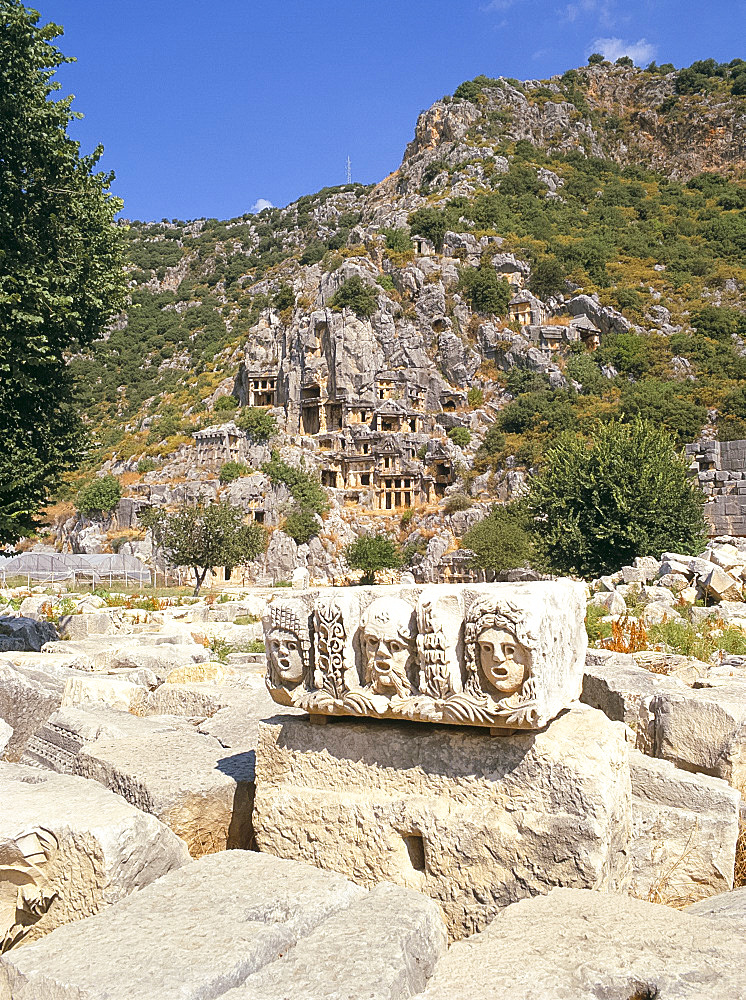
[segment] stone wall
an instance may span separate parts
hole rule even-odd
[[[729,535],[739,537],[746,536],[746,440],[724,442],[702,440],[686,445],[686,453],[690,463],[690,473],[697,478],[700,487],[709,499],[705,507],[705,515],[710,527],[710,535]]]

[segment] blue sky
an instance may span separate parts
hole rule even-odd
[[[411,139],[418,112],[475,75],[541,78],[584,63],[592,50],[613,57],[628,53],[642,66],[652,59],[681,66],[709,56],[723,61],[746,56],[746,2],[738,0],[492,0],[146,0],[36,0],[42,18],[65,26],[60,47],[79,61],[59,71],[64,90],[76,94],[75,108],[86,115],[74,130],[86,151],[100,141],[106,148],[103,164],[116,172],[115,192],[126,201],[124,215],[134,219],[234,217],[264,200],[280,206],[324,186],[344,183],[346,156],[351,157],[353,181],[377,182],[399,164],[406,143]]]

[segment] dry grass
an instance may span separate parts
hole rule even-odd
[[[736,850],[734,872],[734,888],[738,888],[746,886],[746,821],[743,817],[739,817],[739,833],[736,846]]]
[[[698,821],[695,819],[684,849],[680,856],[665,870],[661,874],[650,887],[646,898],[648,902],[666,905],[672,908],[683,909],[702,898],[702,889],[682,868],[686,859],[693,853],[696,843],[696,835],[698,831]]]

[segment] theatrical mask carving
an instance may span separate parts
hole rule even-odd
[[[304,679],[310,670],[311,641],[307,622],[308,614],[303,604],[286,602],[272,605],[269,611],[269,621],[265,623],[265,643],[268,661],[267,685],[270,690],[295,689]]]
[[[396,598],[382,598],[373,602],[364,613],[361,624],[363,657],[365,666],[365,682],[371,693],[405,698],[416,692],[414,676],[416,669],[416,635],[414,625],[414,609],[403,600]]]
[[[350,715],[486,726],[498,729],[534,729],[543,725],[580,694],[586,639],[583,623],[585,598],[580,586],[569,581],[530,584],[458,585],[401,588],[406,600],[392,588],[376,588],[372,602],[365,590],[329,591],[306,600],[277,601],[263,618],[268,662],[267,685],[275,701],[319,715]]]

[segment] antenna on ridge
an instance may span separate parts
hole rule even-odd
[[[351,160],[348,154],[346,161],[346,183],[349,184],[351,183]]]

